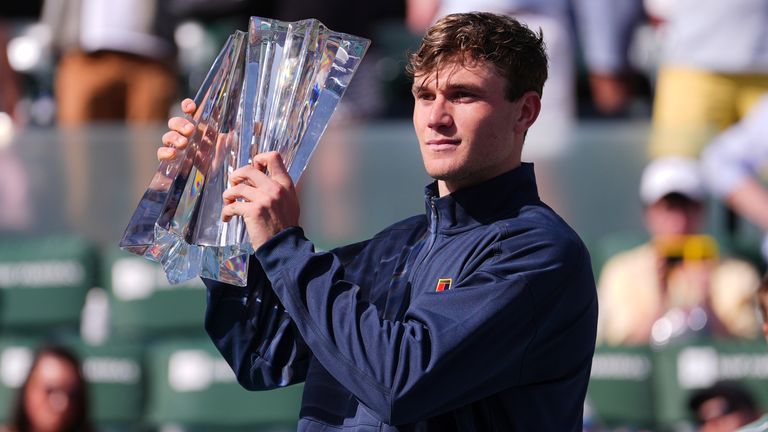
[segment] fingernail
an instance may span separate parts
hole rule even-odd
[[[178,144],[182,145],[186,143],[187,141],[187,139],[183,137],[180,137],[176,140]]]
[[[186,124],[184,127],[184,131],[187,132],[192,132],[194,129],[193,125],[189,124]]]

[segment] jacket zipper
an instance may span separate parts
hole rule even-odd
[[[412,276],[411,280],[414,281],[416,280],[417,271],[427,259],[430,255],[438,234],[438,214],[436,208],[434,197],[430,197],[431,218],[430,219],[430,234],[426,248],[426,252],[423,254],[423,258],[415,265],[411,274]]]

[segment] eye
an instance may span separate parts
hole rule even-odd
[[[457,91],[450,96],[450,100],[457,103],[464,103],[471,102],[477,99],[478,97],[477,95],[471,92],[461,90],[463,91]]]
[[[414,95],[415,99],[420,100],[424,100],[429,101],[434,100],[435,96],[433,93],[424,91],[419,91],[414,93]]]

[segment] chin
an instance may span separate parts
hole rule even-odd
[[[454,185],[462,183],[466,181],[467,176],[463,175],[459,175],[453,171],[441,171],[439,172],[427,173],[435,180],[441,181],[447,184],[454,184]]]
[[[436,180],[444,181],[448,181],[452,180],[455,176],[450,174],[453,174],[451,173],[446,171],[432,170],[427,170],[427,174],[433,179]]]
[[[447,164],[433,163],[425,166],[427,172],[430,177],[437,180],[451,180],[457,177],[460,170],[456,167],[451,164]]]

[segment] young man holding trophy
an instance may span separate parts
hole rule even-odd
[[[576,233],[538,198],[532,164],[521,162],[522,141],[540,111],[540,99],[547,74],[547,59],[541,37],[510,17],[484,13],[448,15],[429,29],[419,50],[411,56],[408,68],[413,77],[414,124],[426,170],[436,181],[426,188],[426,213],[396,223],[369,240],[327,252],[316,252],[299,225],[299,202],[290,176],[277,152],[257,154],[252,163],[231,173],[231,187],[224,192],[223,220],[243,217],[253,248],[246,288],[208,280],[207,331],[246,389],[265,389],[306,382],[298,430],[418,431],[581,431],[582,411],[594,348],[597,314],[595,287],[588,252]],[[195,126],[184,118],[174,117],[157,157],[170,160],[192,135]],[[187,114],[195,111],[195,103],[186,99],[181,106]]]

